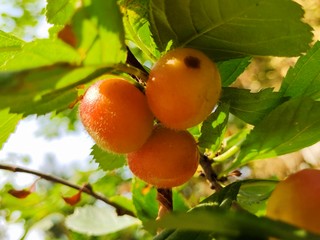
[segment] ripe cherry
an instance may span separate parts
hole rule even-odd
[[[320,170],[312,169],[305,169],[291,175],[283,181],[278,184],[268,200],[267,207],[267,216],[273,219],[284,221],[289,223],[316,233],[320,233],[320,182]]]
[[[135,175],[146,182],[160,188],[169,188],[181,185],[190,179],[194,174],[197,168],[199,161],[199,154],[196,142],[191,134],[184,130],[178,131],[167,128],[161,125],[157,125],[154,129],[152,134],[145,144],[138,150],[127,155],[128,165],[134,175]]]
[[[146,86],[146,95],[151,110],[155,116],[159,119],[161,123],[170,128],[177,129],[186,129],[194,126],[205,120],[214,108],[217,103],[220,96],[221,88],[221,84],[220,75],[215,63],[210,60],[207,56],[198,50],[187,48],[179,48],[169,52],[159,59],[159,61],[152,67]]]
[[[79,109],[81,121],[90,135],[101,148],[105,150],[117,153],[126,153],[134,151],[141,147],[150,135],[153,128],[153,116],[148,106],[145,95],[135,86],[126,80],[118,78],[112,78],[98,81],[89,87],[81,101]]]

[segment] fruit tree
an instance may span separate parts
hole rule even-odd
[[[9,224],[19,224],[20,239],[32,239],[32,231],[41,229],[42,239],[109,239],[202,240],[268,239],[311,240],[320,239],[319,203],[320,197],[320,160],[319,155],[320,131],[320,35],[319,19],[320,5],[316,0],[197,0],[17,0],[5,2],[8,12],[0,15],[0,148],[5,152],[18,125],[31,118],[37,119],[42,136],[53,138],[62,133],[67,136],[75,133],[80,142],[89,142],[90,153],[83,157],[87,167],[79,170],[64,163],[65,159],[59,159],[61,170],[55,170],[51,154],[47,156],[44,171],[29,166],[37,161],[19,155],[21,146],[27,146],[35,151],[46,151],[41,144],[33,146],[28,139],[14,146],[14,155],[0,155],[0,239],[11,236]],[[83,145],[72,141],[63,147],[64,152],[79,153]],[[31,184],[22,187],[16,184],[16,179],[26,175],[34,178]],[[35,35],[45,25],[45,36]]]

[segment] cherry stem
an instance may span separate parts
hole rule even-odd
[[[98,193],[94,192],[90,184],[86,184],[82,186],[77,185],[67,181],[61,178],[51,175],[37,171],[18,166],[4,164],[0,164],[0,169],[7,170],[13,172],[17,172],[26,173],[38,176],[46,180],[64,185],[69,187],[83,192],[93,197],[98,200],[100,200],[104,202],[109,205],[113,206],[115,208],[118,215],[127,215],[135,217],[135,214],[131,211],[124,208],[116,203],[113,202],[104,196]]]
[[[114,71],[118,71],[128,73],[126,74],[132,75],[139,79],[139,83],[143,85],[144,84],[145,84],[148,78],[147,74],[141,70],[129,64],[117,64],[115,65],[102,67],[98,69],[82,79],[69,85],[56,89],[42,96],[44,99],[47,98],[51,98],[51,97],[69,90],[74,89],[81,85],[85,84],[102,75],[108,73],[112,74]]]
[[[221,154],[218,156],[211,158],[216,162],[223,162],[227,160],[231,157],[235,155],[240,150],[240,146],[239,145],[235,145],[233,146],[225,152]]]
[[[148,78],[148,74],[140,69],[129,64],[118,64],[114,66],[114,69],[119,71],[127,73],[138,78],[141,83],[146,83]]]

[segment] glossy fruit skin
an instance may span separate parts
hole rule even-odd
[[[199,161],[199,152],[195,141],[192,135],[188,132],[183,130],[179,131],[169,129],[161,125],[156,125],[152,134],[146,143],[138,150],[127,155],[128,165],[133,174],[146,182],[159,188],[169,188],[181,185],[189,180],[194,174],[196,172]]]
[[[198,50],[187,48],[177,48],[169,52],[159,59],[159,61],[152,67],[146,86],[146,95],[151,110],[156,117],[161,123],[170,128],[177,129],[186,129],[194,126],[202,122],[212,111],[217,103],[220,96],[221,88],[221,81],[219,72],[215,64],[204,54]]]
[[[312,169],[305,169],[291,175],[283,181],[278,184],[268,200],[267,207],[267,216],[273,219],[280,220],[289,223],[316,233],[320,234],[320,170]]]
[[[80,103],[79,110],[81,121],[90,135],[95,141],[98,146],[107,151],[117,153],[126,153],[134,151],[141,147],[152,133],[154,118],[148,106],[145,95],[139,89],[129,82],[123,79],[116,78],[98,81],[89,87]]]

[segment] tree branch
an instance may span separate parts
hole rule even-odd
[[[169,189],[163,188],[157,188],[157,199],[159,203],[159,208],[157,220],[163,217],[166,214],[172,211],[173,209],[173,208],[172,189],[170,187]]]
[[[129,215],[135,217],[135,215],[133,212],[126,209],[116,203],[110,201],[109,199],[102,195],[93,191],[91,185],[87,184],[83,185],[85,186],[80,186],[67,181],[63,179],[58,177],[33,170],[22,167],[11,165],[4,164],[0,164],[0,169],[7,170],[13,172],[17,172],[26,173],[38,176],[46,180],[64,185],[69,187],[83,192],[114,207],[115,208],[118,215],[125,215],[123,214]]]
[[[173,208],[173,201],[172,192],[172,188],[157,188],[157,200],[159,204],[157,220],[161,219],[162,217],[171,212],[172,212]],[[159,228],[157,231],[158,235],[163,229]]]
[[[204,172],[206,179],[210,182],[211,186],[211,189],[214,189],[218,191],[222,189],[222,187],[219,183],[217,179],[217,175],[214,171],[211,164],[212,164],[212,160],[211,160],[206,156],[202,154],[201,153],[200,160],[200,164]]]

